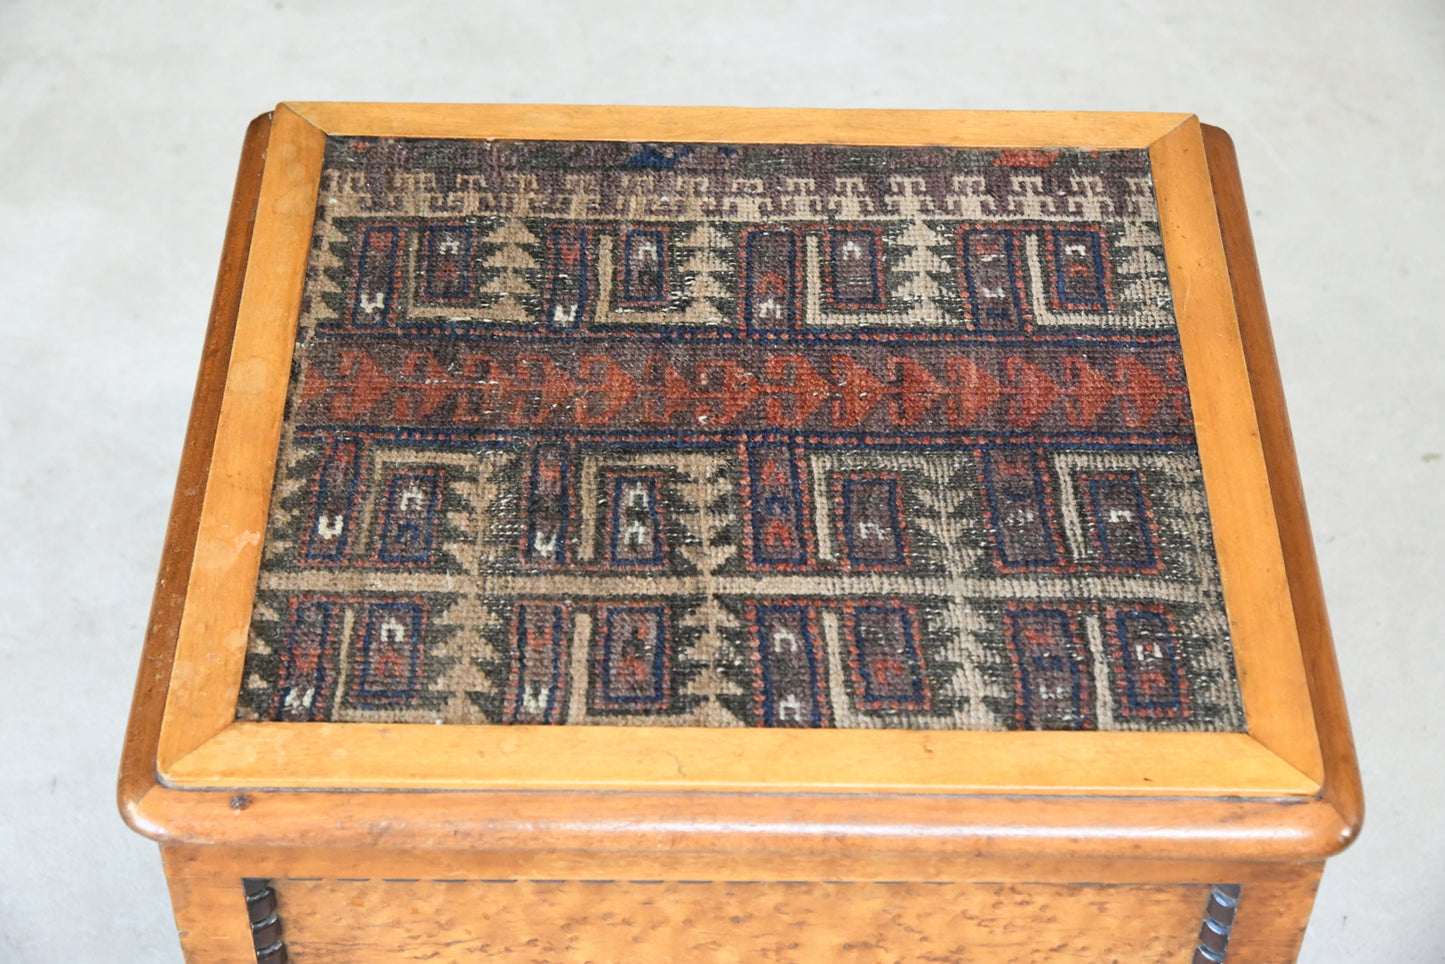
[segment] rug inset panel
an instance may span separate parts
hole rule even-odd
[[[559,724],[1241,731],[1243,719],[1146,151],[1013,151],[922,148],[353,139],[329,139],[238,719]]]

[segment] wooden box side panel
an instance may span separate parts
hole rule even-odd
[[[257,964],[257,956],[246,908],[242,879],[238,876],[198,877],[177,874],[167,867],[167,880],[178,936],[187,964]]]
[[[1190,960],[1210,888],[1204,885],[1132,885],[709,882],[375,881],[282,881],[276,885],[285,916],[287,948],[295,964],[341,964],[374,960],[495,961],[504,964],[667,964],[684,961],[870,964],[880,960],[949,962],[1002,961],[1126,960],[1142,964]]]
[[[187,960],[207,963],[256,961],[256,948],[273,948],[262,960],[308,962],[499,959],[505,963],[708,960],[783,961],[1192,961],[1202,939],[1222,947],[1230,964],[1275,964],[1294,960],[1310,913],[1323,863],[1144,860],[920,860],[913,875],[892,864],[884,877],[877,861],[740,861],[665,852],[630,855],[536,853],[527,857],[466,851],[363,851],[163,847],[162,851]]]
[[[276,933],[254,941],[239,880],[172,878],[178,928],[188,961],[222,964],[288,960],[300,964],[349,964],[411,960],[449,962],[481,959],[528,964],[641,964],[684,960],[806,962],[824,960],[862,963],[882,960],[948,962],[1128,961],[1143,964],[1212,960],[1199,949],[1209,938],[1212,886],[1196,883],[1150,884],[807,882],[292,879],[271,882],[280,914],[261,926]],[[1225,914],[1220,948],[1229,964],[1275,964],[1295,959],[1310,911],[1318,873],[1291,884],[1252,885],[1232,920]],[[277,933],[285,942],[257,954]]]

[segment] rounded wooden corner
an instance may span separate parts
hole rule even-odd
[[[167,842],[170,836],[167,830],[163,815],[153,814],[149,800],[160,785],[153,775],[148,778],[141,774],[123,772],[117,786],[117,808],[122,819],[131,830],[140,835],[159,842]]]
[[[253,138],[263,138],[269,132],[269,128],[274,119],[275,109],[273,108],[254,116],[248,124],[245,133],[245,143],[250,143]]]
[[[1338,795],[1332,794],[1328,786],[1322,794],[1322,800],[1329,805],[1336,815],[1338,825],[1326,857],[1340,852],[1352,845],[1358,838],[1363,828],[1364,814],[1363,800],[1358,797],[1354,799],[1342,798]]]
[[[1215,160],[1215,153],[1227,150],[1229,157],[1235,157],[1236,152],[1233,138],[1224,128],[1201,121],[1200,125],[1206,145],[1206,151],[1213,147],[1214,151],[1210,156],[1211,163]]]
[[[1340,853],[1352,844],[1358,836],[1361,825],[1362,812],[1343,808],[1332,800],[1327,789],[1322,789],[1321,793],[1305,804],[1306,812],[1301,822],[1302,831],[1299,850],[1293,859],[1304,860],[1322,860]]]
[[[1365,817],[1365,805],[1358,767],[1352,760],[1349,766],[1337,762],[1327,764],[1327,777],[1320,796],[1337,812],[1341,827],[1337,852],[1353,844],[1362,831]]]

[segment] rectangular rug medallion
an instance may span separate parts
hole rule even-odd
[[[1146,152],[329,138],[238,716],[239,720],[891,728],[1239,731],[1244,723]]]

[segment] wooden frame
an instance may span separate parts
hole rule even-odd
[[[685,832],[688,849],[874,855],[907,853],[1124,856],[1151,842],[1150,857],[1320,858],[1344,845],[1359,826],[1358,784],[1242,209],[1228,144],[1187,115],[406,106],[286,104],[250,132],[122,773],[121,807],[136,829],[171,842],[359,846],[383,832],[392,845],[644,849]],[[631,759],[598,765],[606,731],[582,728],[236,723],[233,719],[326,134],[933,144],[985,147],[1149,147],[1249,731],[1245,734],[629,730]]]

